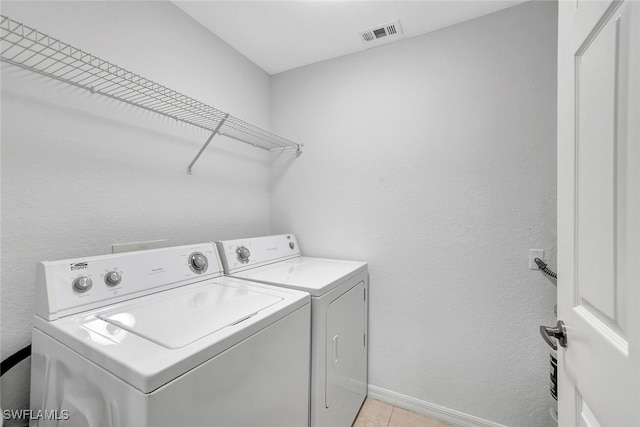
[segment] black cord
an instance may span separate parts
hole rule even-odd
[[[4,375],[8,371],[16,365],[31,355],[31,345],[29,345],[24,348],[20,350],[8,357],[0,363],[0,376]]]
[[[555,279],[557,279],[557,274],[548,268],[547,269],[547,264],[542,261],[541,259],[536,257],[534,260],[537,265],[542,272]]]

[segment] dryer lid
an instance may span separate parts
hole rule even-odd
[[[281,297],[257,291],[229,286],[217,283],[209,283],[201,286],[192,286],[189,291],[150,299],[143,299],[136,303],[123,305],[101,313],[98,317],[115,328],[120,328],[169,349],[181,348],[208,335],[249,318],[266,308],[281,301]]]
[[[364,262],[351,261],[306,257],[295,258],[256,268],[235,273],[233,277],[291,288],[308,292],[313,296],[320,296],[335,288],[345,281],[366,270],[368,264]]]

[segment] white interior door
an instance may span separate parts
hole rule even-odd
[[[632,427],[640,425],[640,78],[640,2],[634,0],[616,1],[559,0],[558,99],[558,318],[566,323],[567,347],[559,347],[558,360],[559,425],[566,426]]]

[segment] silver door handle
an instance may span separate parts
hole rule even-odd
[[[542,337],[549,346],[555,350],[557,350],[557,346],[556,342],[552,341],[551,338],[552,337],[557,339],[557,343],[562,347],[567,347],[567,336],[566,329],[565,325],[563,321],[559,320],[556,327],[549,327],[541,325],[539,329],[540,333]]]

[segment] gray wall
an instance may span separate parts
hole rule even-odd
[[[554,285],[526,267],[528,248],[546,248],[555,261],[555,82],[556,4],[529,3],[416,38],[284,73],[272,78],[167,2],[2,2],[2,12],[210,104],[306,144],[305,153],[294,161],[291,153],[278,155],[271,166],[269,154],[222,139],[209,147],[189,177],[184,169],[208,134],[2,64],[2,223],[1,353],[2,359],[30,341],[34,274],[36,261],[106,253],[110,243],[165,238],[173,244],[293,231],[297,234],[306,255],[369,260],[371,273],[370,378],[372,385],[510,426],[540,426],[548,422],[548,352],[536,333],[538,324],[553,322]],[[19,369],[2,379],[2,406],[9,409],[27,405],[28,370]]]
[[[3,63],[2,70],[2,221],[1,353],[2,359],[30,342],[33,308],[32,304],[36,262],[107,253],[111,243],[167,238],[172,245],[270,233],[269,198],[270,154],[232,141],[215,140],[194,167],[194,175],[186,175],[186,167],[209,134],[140,109],[109,100]],[[268,127],[270,76],[168,2],[2,2],[2,13],[72,44],[260,126]],[[29,381],[28,369],[17,369],[2,378],[2,408],[16,409],[27,406]]]
[[[272,88],[272,122],[274,129],[306,144],[304,155],[295,161],[283,156],[274,163],[271,186],[272,232],[295,232],[306,255],[366,260],[370,263],[371,287],[370,314],[370,383],[377,387],[510,426],[541,426],[549,422],[548,349],[538,335],[538,324],[554,320],[555,287],[538,272],[527,269],[528,248],[545,248],[555,266],[556,208],[556,3],[528,3],[408,40],[275,75]]]

